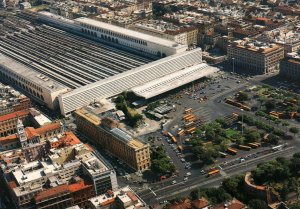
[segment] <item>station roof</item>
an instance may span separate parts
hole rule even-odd
[[[7,69],[12,72],[24,78],[26,78],[38,86],[40,86],[47,90],[51,92],[53,92],[61,90],[68,88],[67,87],[55,81],[50,78],[35,71],[31,68],[27,67],[27,66],[20,63],[0,53],[0,67]]]
[[[96,20],[91,19],[89,18],[81,17],[74,20],[76,21],[85,24],[91,25],[92,26],[101,28],[112,31],[113,32],[118,34],[122,34],[136,39],[138,40],[142,40],[164,46],[172,48],[177,48],[186,47],[185,45],[179,44],[173,41],[172,41],[154,36],[153,36],[139,32],[121,27],[110,24]]]
[[[196,65],[173,73],[149,82],[133,88],[130,90],[133,92],[137,95],[146,99],[148,99],[176,88],[206,76],[208,76],[220,70],[217,70],[219,69],[207,65],[206,63],[203,63]]]
[[[182,70],[198,64],[202,62],[202,52],[200,48],[189,51],[187,51],[173,55],[167,57],[144,65],[108,78],[76,89],[70,92],[58,96],[59,99],[61,111],[63,115],[87,105],[96,98],[109,98],[118,94],[126,90],[129,90],[136,86],[138,86],[149,82]]]

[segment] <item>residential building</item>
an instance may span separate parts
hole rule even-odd
[[[129,134],[119,128],[118,127],[118,122],[112,119],[108,118],[101,118],[86,108],[83,108],[76,111],[75,114],[76,119],[77,129],[88,137],[91,141],[110,153],[117,157],[124,162],[133,169],[138,170],[144,170],[150,168],[150,151],[149,144],[146,144],[134,138]]]
[[[28,124],[30,114],[30,110],[28,109],[24,110],[17,111],[0,116],[0,137],[4,137],[10,135],[11,135],[17,132],[17,127],[18,119],[22,121],[23,123]]]
[[[247,208],[245,204],[234,198],[235,199],[233,199],[230,201],[225,202],[214,207],[211,209],[245,209]]]
[[[251,41],[248,39],[241,40],[235,41],[228,46],[228,60],[234,68],[239,68],[247,71],[253,73],[260,74],[264,74],[272,72],[279,70],[279,66],[280,60],[284,58],[284,48],[276,44],[268,44],[260,42]]]
[[[45,190],[40,192],[34,197],[35,205],[37,209],[50,209],[61,208],[65,208],[72,205],[72,201],[68,185],[64,184],[65,185],[60,185],[56,187]]]
[[[31,102],[29,98],[17,91],[9,86],[3,85],[1,82],[0,84],[0,116],[10,113],[18,111],[25,110],[31,107]]]
[[[112,208],[121,209],[127,209],[134,208],[147,209],[149,208],[145,202],[128,186],[127,186],[114,191],[108,191],[107,193],[94,197],[89,200],[90,204],[90,209],[108,209]]]
[[[158,20],[145,20],[134,24],[129,28],[131,28],[137,31],[162,38],[168,39],[176,42],[180,44],[189,45],[187,46],[196,45],[197,43],[197,39],[198,31],[195,27],[187,25],[185,26],[178,26],[172,23],[170,23]]]
[[[88,208],[89,203],[89,199],[95,196],[95,192],[92,184],[81,179],[79,179],[78,182],[68,184],[64,184],[59,186],[44,190],[45,191],[40,192],[34,197],[34,201],[37,209],[52,209],[72,207],[73,205],[77,205],[81,208]]]
[[[295,53],[288,53],[285,59],[282,60],[280,64],[280,76],[281,76],[287,79],[293,80],[298,82],[300,79],[300,53],[293,52]]]
[[[49,154],[44,158],[35,161],[29,162],[16,150],[4,152],[0,157],[1,176],[6,183],[4,186],[8,187],[8,190],[16,208],[22,209],[37,208],[49,209],[60,208],[66,208],[74,205],[78,205],[84,208],[87,206],[87,200],[97,194],[99,195],[109,190],[115,191],[117,187],[116,175],[113,169],[105,162],[100,158],[98,153],[88,146],[80,143],[71,146],[58,149],[51,149]],[[95,177],[95,172],[99,176],[106,180],[99,183]],[[81,181],[79,177],[83,179]]]
[[[28,127],[24,128],[22,121],[18,118],[16,127],[17,133],[0,138],[0,150],[9,150],[18,148],[22,148],[26,157],[29,161],[41,158],[45,154],[46,150],[46,139],[52,139],[58,135],[63,134],[63,130],[61,124],[57,122],[55,123],[51,123],[36,129],[32,127]]]

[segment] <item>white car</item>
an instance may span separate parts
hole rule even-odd
[[[172,186],[173,185],[177,183],[176,180],[173,180],[172,182]]]
[[[185,176],[191,176],[191,172],[187,172]]]
[[[187,181],[188,179],[188,177],[184,177],[183,181]]]

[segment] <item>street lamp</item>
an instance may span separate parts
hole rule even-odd
[[[244,119],[243,113],[242,114],[242,136],[243,134],[243,117]],[[242,108],[241,111],[244,112],[244,110]]]
[[[232,58],[233,68],[233,75],[234,73],[234,62],[235,58]]]

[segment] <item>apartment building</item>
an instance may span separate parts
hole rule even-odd
[[[248,39],[241,40],[235,41],[228,46],[228,60],[234,68],[239,70],[241,69],[253,73],[260,74],[264,74],[272,72],[279,70],[279,66],[280,60],[284,58],[284,48],[276,44],[268,44],[260,42],[255,41],[251,41]]]
[[[127,165],[136,170],[144,170],[150,168],[150,151],[149,144],[146,144],[134,138],[130,135],[124,131],[118,128],[118,122],[112,119],[108,118],[103,118],[103,119],[91,112],[87,108],[83,108],[76,111],[75,114],[76,119],[77,129],[88,137],[92,141],[103,149],[107,151],[121,160],[127,164]]]
[[[105,209],[112,208],[125,209],[136,208],[145,209],[149,209],[149,208],[145,202],[128,186],[121,188],[116,191],[109,191],[106,193],[99,196],[94,197],[89,200],[90,205],[90,209]]]
[[[31,107],[31,102],[29,98],[12,88],[12,87],[4,85],[1,82],[0,85],[0,116],[3,115],[13,112],[18,111],[25,110]]]
[[[27,124],[29,120],[30,112],[29,108],[25,110],[22,110],[10,113],[0,116],[0,137],[4,137],[10,135],[11,135],[17,132],[17,127],[18,119],[22,121],[23,123]]]
[[[130,28],[134,29],[134,30],[158,37],[163,38],[174,41],[177,43],[190,46],[195,45],[197,44],[198,34],[198,30],[196,27],[188,26],[179,26],[175,25],[172,23],[168,23],[163,21],[155,20],[144,20],[146,21],[141,21],[130,26]]]
[[[27,162],[22,155],[17,155],[16,150],[6,152],[0,155],[0,165],[3,180],[8,188],[15,207],[19,209],[40,208],[46,209],[59,208],[65,208],[77,204],[84,208],[87,204],[87,200],[97,194],[99,195],[109,190],[115,191],[118,187],[115,173],[113,169],[98,157],[98,154],[90,147],[81,143],[65,148],[55,149],[51,149],[50,153],[45,158],[31,162]],[[109,179],[109,181],[99,183],[95,177],[94,172],[103,179]],[[82,178],[86,182],[76,181],[78,177]]]
[[[288,53],[285,59],[281,61],[280,66],[280,76],[281,76],[287,79],[292,80],[299,82],[300,78],[300,53],[293,52],[295,53]]]

